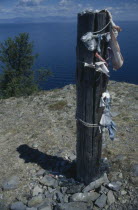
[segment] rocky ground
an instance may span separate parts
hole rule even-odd
[[[137,134],[138,106],[137,102],[138,98],[137,92],[138,88],[136,85],[111,81],[109,85],[108,89],[112,97],[112,107],[113,119],[117,125],[117,134],[115,140],[112,142],[106,133],[103,142],[103,157],[102,161],[108,165],[110,170],[106,173],[100,179],[88,186],[74,180],[74,173],[76,153],[75,149],[76,143],[76,124],[75,119],[76,99],[75,86],[71,85],[65,87],[61,89],[57,89],[49,91],[42,91],[36,95],[18,98],[11,98],[4,100],[0,100],[0,192],[0,210],[12,209],[13,210],[78,210],[92,209],[96,210],[100,209],[119,210],[134,210],[138,209],[137,197],[138,171]]]

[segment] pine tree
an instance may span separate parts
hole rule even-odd
[[[38,85],[35,80],[34,72],[32,69],[35,60],[37,56],[37,54],[33,55],[33,43],[29,41],[29,34],[27,33],[22,33],[20,34],[14,38],[9,38],[5,41],[2,43],[0,43],[0,61],[2,64],[2,71],[0,85],[0,93],[1,97],[6,98],[14,96],[18,97],[19,96],[29,95],[36,91],[38,91]],[[48,76],[50,73],[46,69],[46,74],[44,75]]]

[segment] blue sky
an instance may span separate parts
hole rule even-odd
[[[35,19],[49,16],[53,17],[55,16],[58,18],[57,16],[62,17],[60,16],[71,17],[75,17],[77,13],[86,9],[100,9],[107,8],[112,12],[114,19],[119,20],[138,20],[138,0],[0,0],[0,19],[10,19],[19,17],[24,18],[35,18]]]

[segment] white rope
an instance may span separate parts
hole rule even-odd
[[[81,122],[84,126],[91,128],[99,127],[99,130],[101,134],[101,126],[97,124],[94,124],[88,123],[80,119],[75,119]]]
[[[111,22],[111,18],[110,20],[106,26],[100,30],[95,32],[92,32],[93,34],[102,32],[103,30],[107,28],[107,27]]]
[[[116,26],[116,25],[113,21],[112,15],[108,10],[108,9],[103,10],[108,13],[110,19],[108,23],[105,27],[98,31],[94,32],[92,32],[93,34],[98,33],[99,33],[105,29],[106,29],[106,28],[111,22],[112,27]],[[101,9],[101,11],[97,11],[98,13],[102,11]]]
[[[102,31],[111,23],[112,27],[116,26],[116,25],[113,21],[112,14],[106,9],[104,10],[108,13],[110,20],[106,26],[102,29],[96,32],[93,32],[93,34],[96,33],[100,33]],[[100,12],[100,11],[99,10],[99,12]]]

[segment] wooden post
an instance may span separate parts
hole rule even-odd
[[[104,11],[99,13],[87,12],[83,14],[78,14],[77,44],[77,67],[76,76],[77,82],[76,80],[77,86],[77,110],[76,115],[77,119],[80,119],[86,122],[93,124],[99,124],[102,115],[103,109],[99,107],[100,100],[102,93],[106,90],[108,78],[104,73],[97,72],[93,69],[88,67],[84,67],[84,62],[91,63],[99,60],[96,59],[94,55],[95,52],[89,51],[81,40],[81,37],[88,32],[92,32],[97,31],[103,28],[109,22],[109,18],[108,14]],[[77,179],[87,184],[96,179],[100,176],[100,165],[102,146],[102,132],[101,134],[98,127],[90,128],[86,126],[79,120],[77,120]],[[101,44],[101,57],[105,58],[107,47],[106,41],[102,39]],[[110,32],[110,24],[109,24],[101,33]]]

